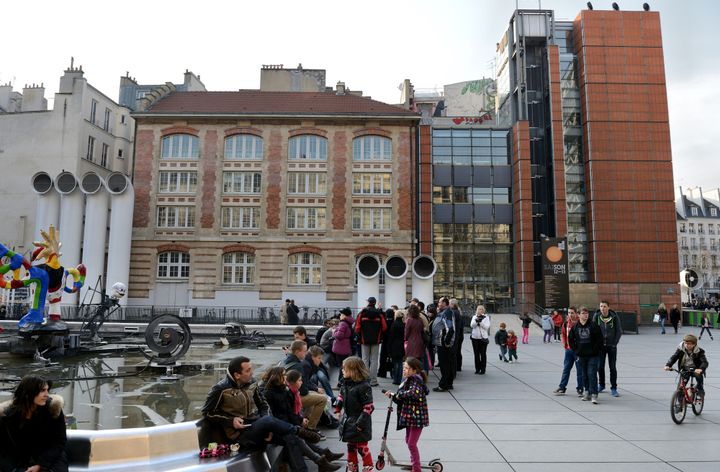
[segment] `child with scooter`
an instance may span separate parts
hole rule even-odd
[[[420,361],[412,357],[407,357],[403,365],[403,381],[396,393],[384,391],[385,395],[398,405],[397,422],[397,430],[405,428],[405,439],[410,455],[412,472],[420,472],[423,468],[435,470],[442,470],[442,466],[436,458],[426,468],[421,465],[420,456],[417,444],[423,429],[429,425],[429,418],[427,400],[429,390],[426,384],[427,378]],[[404,465],[395,461],[387,448],[386,441],[390,415],[392,411],[392,404],[389,408],[380,454],[376,466],[378,470],[384,468],[384,453],[388,452],[388,457],[391,465]]]
[[[362,472],[369,472],[373,470],[373,460],[367,443],[372,439],[372,428],[371,415],[374,410],[372,394],[372,389],[369,383],[369,371],[362,359],[351,355],[342,362],[342,372],[343,380],[337,399],[335,410],[338,415],[342,412],[339,429],[340,440],[347,443],[347,468],[348,472],[358,472],[358,452],[362,458],[363,463]]]

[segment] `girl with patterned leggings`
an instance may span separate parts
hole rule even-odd
[[[339,429],[341,441],[346,442],[348,449],[348,472],[358,472],[358,453],[362,458],[363,465],[362,472],[368,472],[373,470],[373,459],[367,443],[372,439],[372,430],[371,415],[374,410],[371,385],[369,383],[369,371],[360,357],[352,356],[345,359],[342,364],[342,383],[335,408],[338,415],[342,412]]]

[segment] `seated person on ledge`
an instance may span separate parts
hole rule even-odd
[[[240,356],[232,359],[229,364],[225,378],[212,387],[202,408],[203,418],[201,422],[200,440],[202,448],[210,442],[225,443],[237,443],[244,449],[263,450],[268,443],[287,447],[290,469],[297,472],[306,472],[307,468],[302,455],[302,449],[298,443],[298,437],[314,443],[319,442],[319,435],[306,429],[278,419],[268,414],[268,406],[258,390],[258,386],[253,377],[253,369],[249,358]]]
[[[703,349],[697,346],[697,337],[691,334],[684,335],[683,341],[677,348],[675,352],[667,362],[664,368],[666,370],[670,370],[675,362],[678,362],[678,368],[687,381],[690,375],[694,375],[696,379],[696,388],[698,393],[704,394],[703,379],[706,370],[709,364]]]

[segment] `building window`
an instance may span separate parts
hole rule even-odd
[[[148,91],[144,90],[140,90],[136,91],[136,99],[138,100],[143,98],[147,95]]]
[[[222,228],[230,230],[243,229],[257,229],[259,226],[259,207],[222,207]]]
[[[161,171],[159,175],[159,193],[195,193],[197,186],[197,172],[193,171],[183,171],[179,172],[175,171]]]
[[[683,267],[688,267],[689,265],[689,258],[687,254],[683,254],[682,259],[683,257]]]
[[[326,212],[325,208],[319,207],[293,207],[288,208],[287,219],[287,229],[325,230],[325,220]]]
[[[121,124],[125,124],[126,122],[126,117],[123,113],[123,115],[121,115]]]
[[[93,124],[97,123],[96,122],[96,118],[98,102],[92,98],[91,102],[90,121]]]
[[[190,228],[194,227],[195,210],[195,206],[158,206],[157,211],[157,227],[164,228]]]
[[[162,145],[161,158],[167,158],[194,159],[199,157],[199,141],[196,136],[185,134],[176,134],[174,135],[167,136],[162,139]]]
[[[321,256],[311,253],[297,253],[289,256],[289,262],[288,285],[320,285],[322,278]]]
[[[261,183],[261,173],[257,172],[223,172],[223,193],[230,194],[255,194],[260,193]]]
[[[92,162],[93,162],[94,158],[94,154],[95,138],[91,136],[89,136],[88,140],[86,156],[86,159]]]
[[[189,270],[190,258],[189,253],[174,251],[160,253],[158,256],[158,260],[157,277],[161,279],[187,279],[189,276]]]
[[[308,172],[288,172],[288,194],[303,194],[324,195],[327,193],[326,182],[326,173]]]
[[[235,284],[248,285],[254,283],[255,261],[255,257],[252,253],[236,252],[234,253],[227,253],[223,255],[222,269],[223,273],[223,284]]]
[[[685,223],[681,223],[679,227],[679,231],[682,233],[684,233],[686,232],[686,228]]]
[[[687,248],[688,244],[687,241],[687,237],[681,237],[681,247],[686,248]]]
[[[255,160],[261,160],[263,157],[263,142],[262,138],[253,135],[242,134],[229,137],[225,139],[225,159],[242,159],[246,160],[250,159]]]
[[[106,167],[107,167],[107,159],[108,155],[109,147],[107,144],[103,143],[102,145],[101,158],[101,166]]]
[[[103,124],[103,128],[105,131],[109,131],[110,127],[111,110],[107,108],[106,107],[105,112]]]
[[[688,232],[692,234],[696,233],[695,232],[695,224],[693,223],[689,223],[688,226]]]
[[[118,150],[118,156],[116,156],[120,159],[124,159],[123,152],[123,150],[121,149]]]
[[[358,230],[381,231],[389,231],[391,228],[390,222],[391,212],[391,208],[352,208],[352,230]]]
[[[353,140],[353,160],[357,161],[368,160],[392,160],[392,143],[391,139],[380,136],[363,136]]]
[[[704,234],[704,224],[700,223],[698,225],[698,234]]]
[[[710,210],[710,216],[715,217],[719,216],[718,215],[718,213],[717,208],[713,207],[711,207]]]
[[[311,135],[300,135],[289,139],[289,159],[293,160],[298,159],[323,160],[327,160],[327,139],[319,136]]]
[[[368,195],[389,195],[391,192],[391,173],[353,173],[353,194]]]
[[[696,207],[691,207],[691,215],[694,216],[698,216],[698,208]]]

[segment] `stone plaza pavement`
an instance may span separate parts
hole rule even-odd
[[[706,384],[706,405],[701,417],[694,417],[690,407],[683,425],[675,425],[670,418],[670,400],[676,384],[675,373],[662,371],[662,367],[686,333],[699,333],[698,328],[680,328],[680,334],[660,335],[657,326],[640,328],[640,335],[628,334],[622,337],[618,350],[618,384],[620,397],[612,398],[607,390],[599,395],[599,405],[581,401],[575,394],[574,368],[566,396],[555,396],[552,392],[558,385],[562,368],[563,351],[560,343],[543,344],[541,336],[531,336],[529,345],[519,345],[519,363],[509,364],[499,361],[497,347],[491,342],[488,348],[489,364],[485,376],[474,375],[472,348],[467,333],[463,347],[463,367],[454,384],[454,390],[446,393],[431,392],[428,398],[431,425],[423,431],[419,445],[423,464],[435,457],[441,458],[446,472],[477,470],[487,472],[571,470],[575,472],[590,471],[720,471],[720,379],[720,337],[716,342],[703,338],[699,345],[707,351],[710,366]],[[380,387],[374,389],[375,408],[371,452],[377,458],[388,404],[380,389],[394,387],[389,379],[380,379]],[[404,431],[396,431],[394,412],[389,435],[389,446],[393,455],[406,462],[410,456],[404,443]],[[321,443],[337,451],[345,450],[345,445],[337,440],[337,431],[325,431],[328,439]],[[431,371],[430,387],[437,386],[438,377]],[[493,318],[494,327],[500,321]]]

